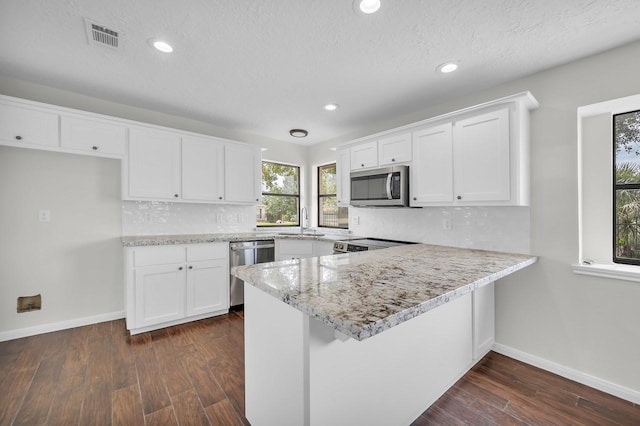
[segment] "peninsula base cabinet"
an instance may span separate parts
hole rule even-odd
[[[228,243],[212,243],[208,244],[180,245],[125,248],[126,312],[127,328],[134,334],[213,316],[227,313],[229,308],[228,257]]]
[[[247,284],[245,291],[245,387],[246,417],[253,426],[295,425],[409,425],[489,351],[488,342],[493,343],[493,303],[486,303],[493,294],[493,284],[489,284],[362,341],[346,337],[328,326],[257,288]],[[486,345],[475,348],[476,337]],[[284,411],[273,407],[288,407]]]

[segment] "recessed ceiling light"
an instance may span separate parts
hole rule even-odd
[[[291,129],[289,132],[291,136],[298,138],[303,138],[307,136],[309,132],[303,129]]]
[[[173,48],[170,44],[165,41],[157,39],[149,39],[149,44],[158,50],[165,53],[169,53],[173,52]]]
[[[380,9],[381,5],[381,4],[380,0],[355,0],[358,6],[358,9],[363,13],[367,14],[371,14],[376,12]]]
[[[442,64],[437,67],[437,71],[441,73],[450,73],[456,71],[458,68],[458,64],[454,62],[448,62]]]
[[[324,109],[328,111],[332,111],[336,110],[339,106],[338,104],[328,104],[324,106]]]

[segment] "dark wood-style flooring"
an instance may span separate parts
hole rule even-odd
[[[238,425],[249,424],[244,418],[243,323],[242,311],[227,315],[129,337],[123,319],[0,343],[0,425]],[[441,398],[415,421],[413,425],[640,425],[640,407],[630,403],[493,352],[488,355]]]

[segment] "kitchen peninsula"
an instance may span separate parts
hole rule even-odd
[[[491,348],[494,338],[493,282],[536,262],[535,256],[418,244],[368,252],[300,259],[234,268],[232,273],[245,281],[245,359],[246,417],[254,425],[408,425],[417,417]]]

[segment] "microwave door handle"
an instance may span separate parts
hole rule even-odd
[[[389,173],[387,177],[386,185],[386,189],[387,197],[390,201],[392,198],[392,179],[393,173]]]

